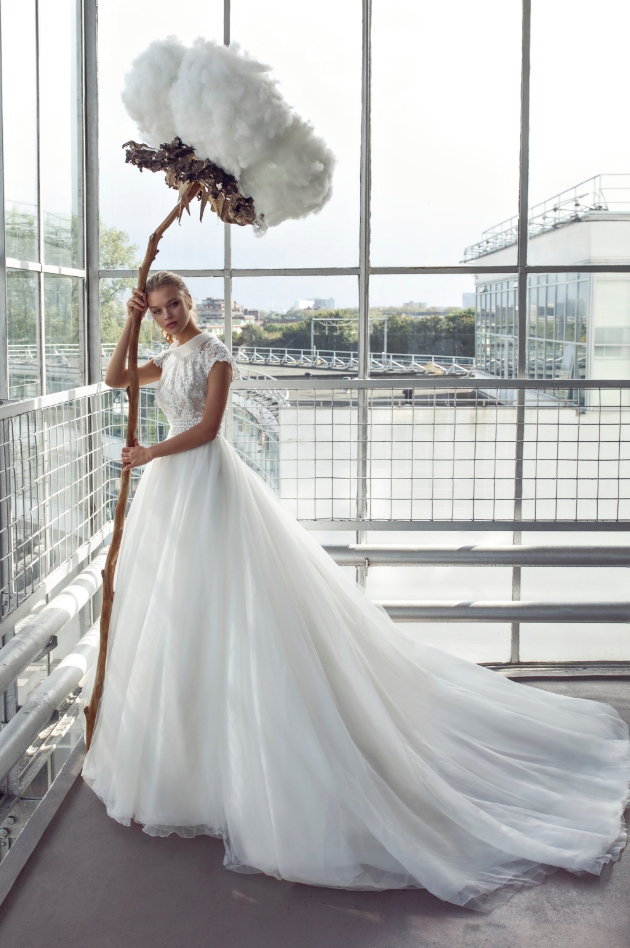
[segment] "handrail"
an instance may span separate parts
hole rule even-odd
[[[563,567],[630,567],[630,546],[491,546],[423,546],[351,544],[347,545],[327,545],[323,547],[338,565],[351,566],[416,566],[427,565]]]
[[[45,648],[52,636],[56,635],[90,600],[102,585],[101,571],[105,563],[106,553],[101,553],[83,571],[15,635],[9,641],[0,651],[0,695],[41,652]]]
[[[31,694],[24,705],[0,732],[0,781],[4,778],[19,761],[22,756],[40,732],[45,727],[56,710],[81,682],[90,664],[95,660],[98,647],[98,621],[89,630],[59,665]]]
[[[495,601],[458,602],[446,601],[382,601],[378,603],[395,622],[472,622],[531,623],[630,623],[630,602],[625,601],[615,602],[530,602],[522,601]]]

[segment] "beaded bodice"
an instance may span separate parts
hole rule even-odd
[[[207,333],[201,333],[182,345],[175,343],[152,358],[153,362],[162,369],[162,375],[157,385],[156,396],[157,403],[169,420],[171,435],[180,433],[197,424],[201,421],[205,405],[208,387],[208,375],[213,365],[218,361],[230,362],[234,379],[238,374],[235,362],[225,345],[215,337]]]

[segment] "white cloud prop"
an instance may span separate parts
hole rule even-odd
[[[269,72],[270,68],[241,51],[237,44],[227,47],[199,38],[189,49],[172,36],[165,40],[154,42],[136,58],[125,78],[123,102],[147,144],[156,147],[179,136],[184,143],[194,148],[198,158],[209,159],[236,177],[244,195],[252,197],[257,212],[268,226],[275,226],[288,219],[299,219],[320,210],[331,197],[335,156],[308,122],[304,120],[285,102]]]

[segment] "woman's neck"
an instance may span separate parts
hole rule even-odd
[[[182,332],[174,336],[179,346],[183,345],[202,332],[191,320],[188,324],[182,331]]]

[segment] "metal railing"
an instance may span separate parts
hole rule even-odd
[[[357,372],[358,356],[357,351],[248,346],[239,346],[234,353],[236,361],[241,365],[255,368],[265,366],[279,367],[283,366],[290,367]],[[372,352],[370,356],[371,372],[376,373],[385,372],[392,373],[412,371],[429,375],[466,375],[474,369],[475,361],[473,357],[429,354]],[[149,360],[164,347],[159,343],[151,344],[141,343],[139,347],[139,360]],[[103,368],[107,365],[114,348],[114,344],[104,344],[102,348]],[[59,354],[60,348],[56,347],[55,351]]]
[[[298,520],[330,526],[345,522],[357,529],[453,529],[556,529],[627,528],[630,524],[630,460],[626,460],[630,430],[630,382],[464,379],[362,380],[289,380],[285,383],[283,399],[277,406],[279,441],[279,495]],[[235,394],[252,401],[279,382],[251,382],[243,380],[233,384]],[[524,390],[522,433],[517,442],[518,391]],[[522,455],[522,473],[517,470],[518,447]],[[514,515],[517,498],[522,512]],[[356,514],[361,502],[365,513]],[[233,442],[239,448],[238,431]]]
[[[451,379],[357,380],[247,378],[234,382],[229,433],[239,455],[265,479],[297,518],[316,527],[339,526],[355,529],[627,529],[630,524],[630,382]],[[102,384],[0,407],[0,622],[20,608],[34,590],[108,531],[117,492],[127,410],[125,393]],[[144,444],[165,438],[168,424],[157,406],[153,387],[141,388],[139,436]],[[517,425],[519,390],[525,393],[522,426]],[[135,472],[133,490],[141,472]]]
[[[597,175],[530,208],[528,216],[528,233],[531,238],[573,222],[580,221],[591,215],[601,212],[630,214],[630,173]],[[518,239],[518,216],[514,216],[482,232],[482,240],[466,248],[462,262],[467,262],[516,244]]]
[[[358,353],[354,351],[248,346],[239,346],[235,354],[237,362],[252,365],[282,366],[357,372],[358,366]],[[429,354],[370,352],[370,368],[373,373],[387,372],[392,374],[413,371],[420,374],[435,375],[466,375],[474,368],[474,358],[463,356],[449,356]]]

